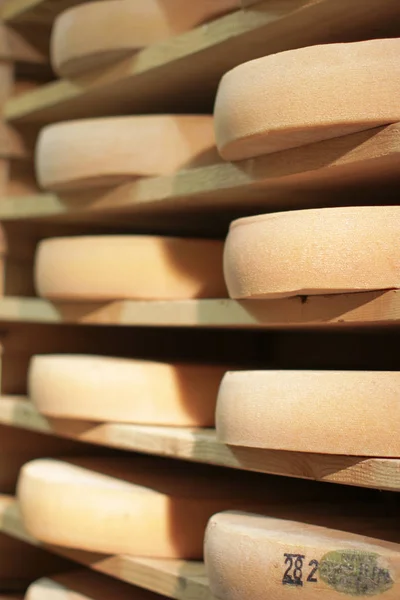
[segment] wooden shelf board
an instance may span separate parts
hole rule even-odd
[[[266,301],[250,300],[241,302],[229,299],[192,300],[180,301],[117,301],[106,303],[75,303],[55,304],[39,298],[30,298],[6,296],[0,299],[0,322],[57,323],[160,327],[170,327],[274,329],[299,329],[366,328],[400,326],[400,290],[390,290],[359,293],[322,296],[310,296]]]
[[[0,401],[0,423],[64,437],[81,441],[119,449],[139,452],[257,472],[358,486],[396,491],[400,491],[400,459],[372,458],[261,450],[229,447],[217,441],[214,429],[200,429],[142,426],[128,424],[106,423],[98,423],[61,419],[49,419],[40,414],[27,398],[18,396],[1,396]]]
[[[118,222],[126,224],[128,220],[137,225],[149,223],[153,226],[157,221],[165,227],[195,227],[209,231],[214,227],[225,227],[238,215],[289,209],[344,205],[386,203],[397,202],[400,189],[400,123],[390,125],[290,150],[235,163],[220,162],[212,165],[188,169],[171,176],[142,178],[113,188],[63,194],[39,194],[21,197],[4,197],[0,203],[0,220],[40,219],[73,222]],[[12,128],[4,128],[4,137],[15,133]]]
[[[187,111],[211,110],[218,81],[226,71],[247,60],[297,47],[337,41],[350,41],[388,35],[395,28],[398,15],[398,0],[284,0],[265,0],[258,4],[246,7],[193,30],[147,48],[106,69],[100,69],[73,81],[61,80],[9,100],[5,108],[5,118],[11,121],[21,120],[47,122],[83,117],[140,112]],[[6,19],[17,19],[29,14],[31,4],[33,12],[48,4],[52,7],[57,3],[50,1],[14,0],[7,4],[3,12]]]
[[[124,555],[114,556],[91,553],[43,544],[28,534],[22,524],[16,500],[9,496],[0,496],[0,531],[28,543],[45,549],[102,573],[177,600],[212,600],[205,571],[204,563],[196,561],[169,560],[136,558]]]

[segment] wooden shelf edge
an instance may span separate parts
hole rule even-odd
[[[227,328],[232,329],[247,328],[291,330],[298,329],[364,328],[400,326],[400,290],[390,290],[322,296],[300,296],[276,300],[256,300],[238,301],[230,299],[214,299],[171,301],[133,301],[129,300],[104,303],[67,303],[57,304],[38,298],[15,297],[7,296],[0,298],[0,322],[55,323],[165,327]]]
[[[149,590],[177,600],[212,600],[212,596],[209,590],[207,578],[205,572],[204,563],[195,561],[148,559],[137,558],[126,556],[114,556],[97,554],[43,544],[28,534],[24,528],[20,517],[16,500],[10,496],[0,496],[0,531],[10,536],[47,550],[99,572],[116,578],[120,580]]]
[[[275,451],[228,447],[217,440],[215,430],[211,429],[199,429],[143,426],[127,424],[109,423],[98,423],[61,419],[48,419],[39,413],[26,397],[14,396],[1,396],[0,401],[0,424],[28,429],[34,431],[68,438],[83,442],[124,450],[141,452],[161,456],[233,468],[243,470],[357,486],[395,491],[400,491],[400,459],[372,458]]]

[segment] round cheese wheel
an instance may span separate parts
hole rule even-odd
[[[400,288],[400,206],[375,206],[366,207],[325,208],[269,214],[235,220],[231,225],[225,246],[224,259],[224,272],[229,294],[233,298],[276,298],[303,295],[331,294]]]
[[[54,23],[51,39],[51,57],[54,70],[62,77],[75,76],[86,70],[105,65],[122,58],[130,56],[140,49],[191,29],[208,20],[240,7],[240,0],[196,0],[192,2],[185,0],[146,0],[144,4],[142,0],[105,0],[100,2],[89,2],[69,9],[59,15]]]
[[[294,597],[301,596],[323,600],[333,600],[344,597],[373,597],[378,599],[397,600],[400,592],[400,544],[318,526],[249,514],[225,513],[213,516],[208,526],[205,541],[205,555],[206,567],[212,594],[221,600],[263,600],[267,597],[279,600],[290,600]]]
[[[147,116],[113,117],[72,121],[47,126],[40,133],[36,149],[35,158],[36,172],[39,183],[43,188],[54,191],[83,189],[109,185],[116,185],[139,177],[169,175],[188,165],[202,154],[213,149],[215,142],[212,117],[208,115],[151,115]]]
[[[188,470],[172,461],[158,463],[148,458],[81,459],[68,462],[46,459],[39,459],[26,464],[21,470],[17,491],[18,500],[24,524],[28,532],[41,541],[52,544],[96,552],[152,557],[197,559],[202,556],[204,531],[208,520],[212,514],[221,510],[242,507],[249,503],[237,499],[240,494],[224,481],[220,481],[219,474],[203,473],[202,477],[197,476],[193,466]]]
[[[224,74],[218,90],[214,113],[217,145],[222,157],[227,160],[235,161],[296,147],[400,121],[400,106],[398,100],[400,93],[400,38],[390,39],[377,39],[353,43],[320,45],[292,50],[254,60],[243,64]]]
[[[30,365],[28,380],[29,396],[39,411],[50,417],[79,419],[95,421],[109,421],[153,425],[207,427],[213,427],[216,399],[219,386],[225,367],[158,363],[150,361],[97,356],[71,355],[44,355],[32,357]]]
[[[229,445],[315,453],[366,456],[400,457],[400,442],[398,434],[400,427],[400,372],[366,371],[270,371],[228,372],[222,380],[217,402],[216,421],[218,439]]]
[[[40,579],[32,583],[27,590],[25,596],[25,600],[143,600],[162,600],[162,597],[149,591],[100,574],[87,569],[74,571]]]
[[[11,493],[14,491],[20,469],[24,463],[35,458],[46,456],[51,456],[76,452],[78,446],[75,442],[58,438],[5,425],[0,425],[0,493]]]
[[[36,288],[39,295],[50,299],[67,300],[86,300],[101,301],[129,299],[178,299],[226,297],[226,290],[222,269],[223,243],[218,241],[145,236],[127,236],[96,236],[46,239],[39,244],[35,262],[35,274]]]

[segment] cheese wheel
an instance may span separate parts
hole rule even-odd
[[[296,147],[400,121],[400,106],[398,100],[400,93],[400,38],[394,39],[377,39],[353,43],[320,45],[292,50],[254,60],[243,64],[228,72],[222,79],[218,90],[214,112],[217,144],[221,156],[226,160],[235,161]]]
[[[334,600],[338,598],[358,596],[389,600],[397,600],[400,592],[400,544],[318,526],[249,514],[226,513],[213,516],[208,526],[205,539],[205,555],[206,567],[212,594],[221,600],[263,600],[268,597],[277,600],[290,600],[300,594],[307,598],[322,600]]]
[[[192,465],[188,471],[180,465],[169,461],[161,462],[147,458],[133,457],[129,459],[75,459],[69,462],[46,459],[40,459],[27,463],[21,470],[17,490],[17,494],[24,525],[29,533],[41,541],[62,546],[97,552],[149,557],[199,559],[202,555],[204,531],[209,517],[216,512],[230,508],[242,508],[255,503],[243,498],[243,494],[216,473],[204,472],[200,477]]]
[[[72,121],[47,126],[41,131],[37,144],[35,158],[36,173],[39,183],[43,188],[54,191],[83,189],[109,185],[116,185],[139,177],[169,175],[188,165],[200,155],[213,149],[215,145],[212,116],[207,115],[148,115],[144,116],[113,117]]]
[[[222,269],[223,243],[218,241],[146,236],[96,236],[46,239],[39,243],[35,263],[35,281],[38,294],[46,298],[62,300],[86,300],[101,301],[131,299],[178,299],[226,297],[226,290]]]
[[[400,206],[375,206],[364,207],[325,208],[277,213],[239,219],[231,224],[224,251],[224,272],[229,294],[232,298],[243,299],[279,298],[300,295],[331,294],[400,288]]]
[[[229,445],[315,453],[366,456],[400,457],[400,371],[272,371],[228,372],[223,379],[217,400],[216,423],[218,439]]]
[[[94,421],[109,421],[153,425],[207,427],[213,426],[216,400],[219,384],[226,369],[224,367],[159,363],[148,361],[97,356],[71,355],[45,355],[32,357],[30,365],[28,379],[29,396],[39,411],[49,417],[80,419]]]
[[[68,9],[56,18],[51,35],[51,58],[54,70],[62,77],[73,77],[86,70],[106,65],[114,61],[130,56],[143,47],[165,40],[170,37],[187,31],[206,21],[240,7],[240,0],[197,0],[193,2],[186,0],[146,0],[144,4],[142,0],[106,0],[99,2],[90,2]]]
[[[162,600],[163,597],[144,589],[136,587],[113,578],[105,576],[87,569],[88,570],[79,570],[40,579],[32,583],[27,590],[25,596],[25,600]]]
[[[20,469],[24,463],[35,458],[46,456],[51,456],[76,452],[79,445],[72,441],[62,439],[5,425],[0,425],[0,493],[11,493],[14,491]]]

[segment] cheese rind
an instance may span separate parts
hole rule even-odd
[[[218,439],[228,445],[301,452],[371,456],[400,457],[400,442],[398,436],[400,425],[400,371],[278,371],[261,371],[228,372],[223,379],[217,400],[216,423]]]
[[[191,2],[184,0],[146,0],[145,4],[140,0],[105,0],[101,2],[91,2],[70,8],[59,15],[56,19],[53,27],[51,39],[51,57],[54,71],[63,77],[73,77],[87,70],[108,64],[134,54],[138,50],[189,30],[224,13],[240,8],[240,0],[198,0]]]
[[[201,557],[205,527],[211,515],[221,510],[246,506],[255,503],[236,499],[244,494],[238,493],[224,482],[220,482],[217,474],[198,478],[195,473],[181,469],[179,465],[158,465],[156,460],[135,458],[129,459],[83,459],[66,462],[45,459],[29,462],[22,468],[17,489],[17,495],[24,525],[29,533],[43,542],[90,551],[148,557],[197,559]]]
[[[74,190],[120,184],[138,177],[170,175],[198,160],[199,156],[214,149],[215,143],[212,117],[208,115],[147,115],[145,116],[113,117],[72,121],[49,125],[40,132],[36,148],[35,159],[37,179],[43,188],[56,191],[67,190]]]
[[[279,151],[400,121],[400,108],[397,100],[400,94],[400,39],[377,39],[353,43],[320,45],[292,50],[261,58],[242,64],[225,74],[218,89],[214,113],[217,145],[223,159],[234,161]]]
[[[35,280],[37,293],[44,298],[63,300],[84,300],[103,301],[129,299],[178,299],[226,297],[226,289],[222,269],[223,243],[219,241],[146,236],[95,236],[45,239],[39,244],[35,261]]]
[[[41,413],[52,417],[153,425],[205,427],[213,427],[216,400],[219,384],[226,369],[224,367],[195,365],[171,364],[147,361],[97,356],[71,355],[44,355],[31,358],[28,380],[29,395],[36,407]]]
[[[230,297],[239,299],[252,298],[256,299],[288,297],[298,295],[316,295],[391,289],[400,287],[400,206],[374,206],[364,207],[328,208],[276,213],[240,219],[231,224],[224,251],[224,273]]]
[[[208,525],[205,538],[205,562],[212,594],[221,600],[261,600],[269,597],[278,600],[292,599],[300,590],[310,599],[334,600],[342,595],[384,598],[388,600],[396,600],[399,594],[400,544],[298,522],[240,513],[224,513],[213,516]]]

